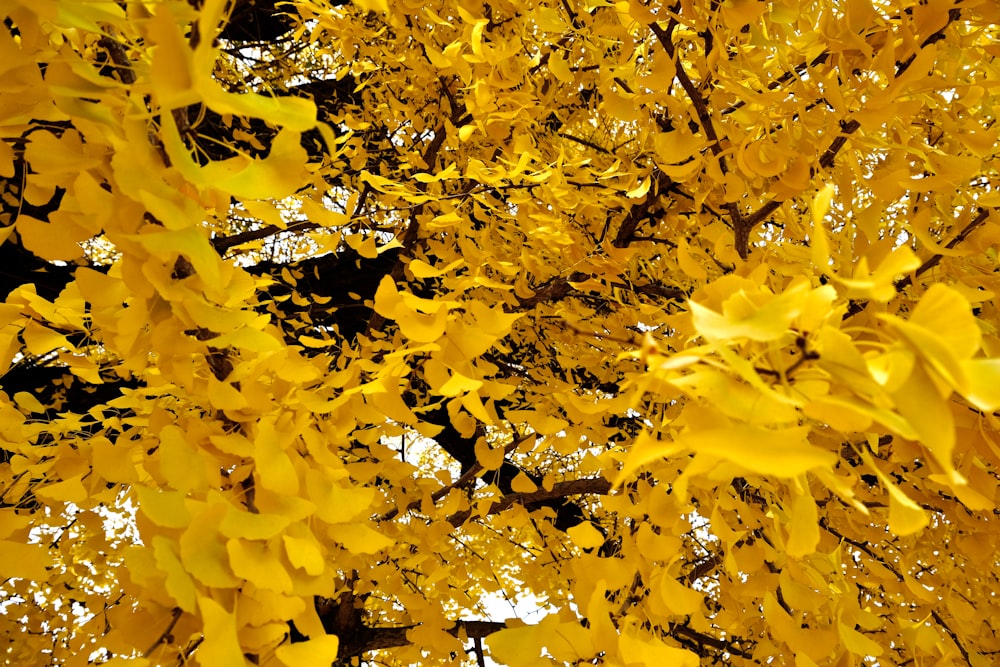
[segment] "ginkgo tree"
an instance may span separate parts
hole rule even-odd
[[[1000,441],[998,110],[1000,7],[994,0],[453,0],[3,0],[0,58],[0,614],[5,665],[514,665],[993,665],[999,660],[997,493]]]

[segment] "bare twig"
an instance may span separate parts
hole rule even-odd
[[[176,624],[182,615],[182,609],[175,607],[172,611],[172,617],[167,627],[148,649],[144,652],[143,657],[148,658],[160,644],[172,641],[171,634]]]
[[[612,486],[611,482],[603,478],[589,478],[555,483],[551,491],[541,490],[524,493],[514,493],[504,496],[500,501],[493,503],[487,514],[497,514],[516,504],[527,506],[544,502],[548,500],[576,495],[594,494],[603,495],[610,493]],[[451,515],[447,520],[453,526],[458,527],[465,523],[472,515],[471,509]]]
[[[434,503],[447,496],[452,490],[465,488],[484,469],[480,463],[476,462],[453,483],[445,486],[431,494],[431,499]],[[537,434],[532,433],[515,439],[504,448],[504,457],[510,454],[521,444],[531,438],[536,438]],[[378,521],[386,521],[395,518],[400,512],[399,508],[394,508],[380,517]],[[418,510],[421,506],[421,501],[415,501],[406,506],[406,510]]]

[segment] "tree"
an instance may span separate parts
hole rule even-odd
[[[0,380],[0,593],[6,664],[271,665],[506,663],[510,665],[995,664],[997,652],[997,472],[1000,465],[1000,338],[998,334],[997,5],[993,0],[776,0],[393,2],[382,0],[161,0],[157,2],[6,1],[0,40],[0,174],[2,181]],[[508,620],[496,601],[532,603],[537,613]]]

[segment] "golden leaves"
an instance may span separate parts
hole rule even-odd
[[[997,228],[982,209],[995,198],[986,168],[995,150],[995,73],[985,66],[997,36],[981,9],[931,1],[895,16],[861,0],[841,4],[688,2],[672,8],[644,2],[402,6],[374,0],[331,8],[306,1],[280,17],[288,36],[245,49],[225,24],[226,2],[90,3],[15,3],[0,45],[4,234],[42,258],[93,262],[37,272],[0,307],[4,370],[18,359],[47,358],[57,389],[20,386],[12,369],[0,413],[3,553],[15,577],[2,592],[35,625],[16,649],[68,638],[51,656],[89,655],[73,637],[123,655],[152,650],[149,662],[324,664],[343,658],[419,664],[444,661],[474,634],[453,621],[488,595],[533,594],[561,612],[487,638],[497,660],[522,663],[698,664],[689,646],[738,665],[763,655],[793,656],[804,666],[886,655],[929,665],[957,652],[996,651],[972,605],[988,599],[996,477],[1000,370],[994,306]],[[72,507],[114,507],[122,497],[141,541],[119,565],[132,533],[106,534],[105,517],[87,508],[62,535],[55,526]],[[363,639],[405,627],[414,647],[358,656]],[[744,262],[733,247],[733,229],[757,229]],[[115,630],[73,625],[80,604]],[[286,641],[289,620],[308,641]]]

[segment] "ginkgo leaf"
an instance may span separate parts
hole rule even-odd
[[[903,246],[888,255],[875,271],[870,271],[867,257],[862,257],[858,260],[852,278],[833,276],[838,282],[875,300],[885,302],[890,300],[896,293],[894,282],[905,274],[918,268],[922,263],[908,247]]]
[[[393,546],[394,541],[365,524],[349,523],[336,526],[331,530],[331,535],[349,551],[356,554],[373,554]]]
[[[229,558],[224,544],[220,538],[218,527],[225,512],[224,505],[216,505],[195,514],[179,539],[179,554],[185,570],[204,585],[221,588],[233,587],[239,580],[233,573],[229,566]]]
[[[186,570],[178,555],[176,544],[162,536],[154,536],[153,541],[153,552],[158,568],[167,575],[165,583],[166,591],[176,602],[180,608],[190,613],[195,613],[197,609],[197,589],[190,575]]]
[[[43,544],[27,544],[19,541],[3,540],[0,543],[0,555],[3,559],[5,576],[39,582],[45,582],[49,576],[49,568],[55,566],[55,562]]]
[[[220,665],[230,665],[237,666],[250,664],[244,658],[237,635],[236,619],[234,614],[228,611],[218,602],[210,598],[198,595],[198,605],[204,626],[204,638],[196,653],[198,662],[205,667]]]
[[[538,488],[536,484],[522,471],[517,474],[511,482],[511,489],[517,493],[534,493]]]
[[[306,573],[312,576],[320,576],[325,569],[325,562],[322,553],[315,539],[309,539],[284,535],[282,537],[289,562],[295,567],[303,569]]]
[[[494,470],[499,469],[503,462],[504,458],[504,451],[502,447],[491,447],[483,440],[477,440],[474,446],[475,455],[478,462],[485,470]]]
[[[333,635],[326,635],[317,637],[311,637],[306,641],[294,644],[288,644],[278,647],[275,652],[276,657],[287,667],[325,667],[336,661],[339,649],[339,638]]]
[[[537,624],[506,628],[492,634],[487,639],[491,657],[500,664],[515,665],[538,666],[551,664],[549,659],[542,657],[543,646],[553,656],[567,663],[575,662],[581,659],[588,660],[593,656],[594,649],[590,639],[590,633],[577,621],[561,621],[557,615],[548,615]]]
[[[657,638],[643,636],[635,631],[626,631],[621,634],[619,642],[619,651],[624,665],[675,665],[679,667],[697,667],[700,663],[699,657],[689,650],[670,646]]]
[[[982,410],[989,411],[996,410],[1000,405],[1000,360],[992,359],[974,359],[963,362],[962,369],[966,382],[965,388],[962,392],[972,404]]]
[[[281,494],[296,495],[299,487],[299,481],[298,474],[284,446],[283,439],[271,423],[263,422],[255,442],[255,457],[258,464],[257,471],[262,486]]]
[[[682,584],[670,576],[666,574],[660,578],[658,587],[660,595],[668,608],[678,615],[696,615],[704,603],[704,598],[703,594]]]
[[[278,592],[291,592],[293,584],[287,572],[275,553],[263,542],[233,538],[226,541],[226,547],[229,557],[229,565],[235,575],[240,578],[250,582],[260,589],[271,590]]]
[[[807,556],[815,551],[820,539],[820,532],[818,514],[815,501],[811,494],[803,493],[793,499],[789,513],[789,520],[787,525],[788,535],[786,546],[789,555],[794,558],[801,558]]]
[[[903,536],[913,534],[918,532],[928,525],[930,519],[920,506],[911,499],[887,476],[878,467],[867,452],[863,452],[862,456],[868,467],[874,471],[880,482],[886,489],[889,495],[890,504],[889,509],[889,527],[895,534]]]
[[[572,541],[579,546],[586,549],[592,549],[600,547],[607,537],[603,534],[589,522],[586,521],[567,529],[567,533]]]

